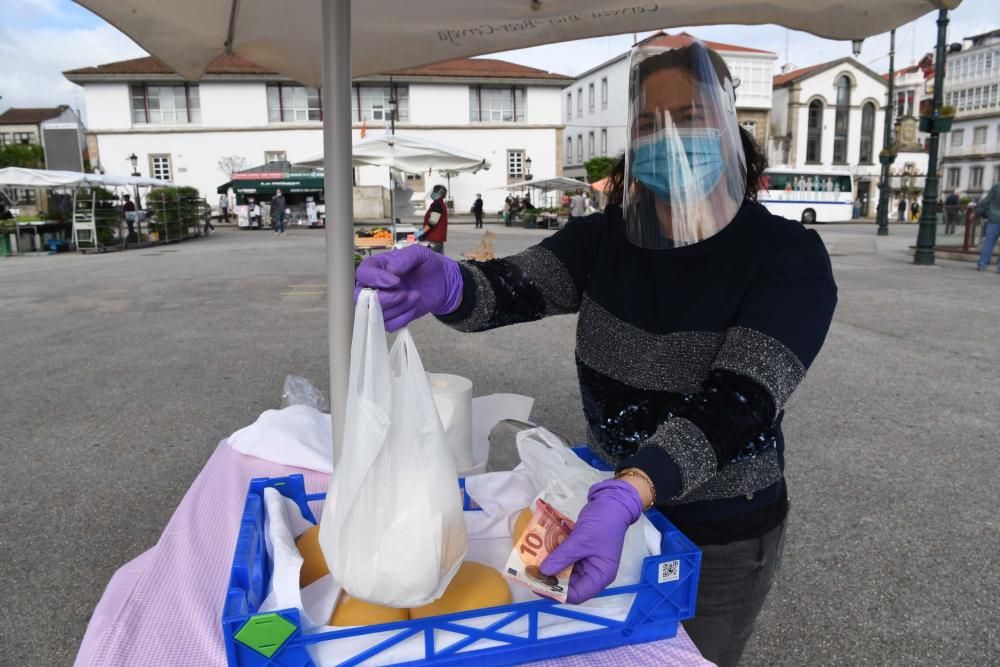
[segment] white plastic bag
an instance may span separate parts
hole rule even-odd
[[[333,476],[323,513],[319,541],[333,577],[354,598],[392,607],[417,607],[440,598],[467,553],[467,537],[455,466],[444,441],[444,433],[415,344],[406,328],[400,333],[388,355],[382,314],[374,291],[364,289],[359,296],[355,314],[343,448]]]

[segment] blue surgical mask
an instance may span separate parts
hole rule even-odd
[[[671,191],[680,188],[692,196],[703,197],[713,190],[725,171],[721,145],[721,131],[716,129],[677,129],[671,128],[637,140],[633,153],[630,175],[639,181],[662,201],[668,204],[671,200]],[[690,179],[683,179],[686,169],[678,160],[685,160],[691,173]],[[683,153],[676,146],[676,138],[680,141]],[[668,136],[667,132],[674,134],[675,138]]]

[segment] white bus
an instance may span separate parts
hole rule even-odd
[[[849,171],[819,167],[815,168],[774,167],[766,170],[762,180],[758,200],[773,214],[805,223],[849,221],[852,217],[852,208],[854,200],[853,180]]]

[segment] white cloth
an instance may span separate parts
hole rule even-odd
[[[332,428],[330,415],[305,405],[294,405],[278,410],[268,410],[262,413],[254,423],[235,432],[227,440],[228,444],[241,453],[274,462],[331,473],[333,469],[331,438]]]

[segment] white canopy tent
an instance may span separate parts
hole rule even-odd
[[[482,157],[460,149],[426,139],[387,133],[382,136],[364,139],[352,145],[352,161],[355,166],[373,166],[388,167],[393,184],[391,191],[391,222],[393,239],[396,239],[396,184],[400,183],[405,186],[405,181],[397,174],[412,173],[423,173],[436,170],[451,174],[462,172],[475,173],[480,170],[490,168],[490,162]],[[324,167],[324,157],[320,155],[298,163],[310,167]]]
[[[555,177],[544,179],[536,179],[521,181],[494,188],[498,190],[507,190],[529,188],[540,190],[546,192],[551,191],[570,192],[579,189],[590,189],[590,185],[581,181],[564,177]]]
[[[702,0],[666,0],[660,3],[638,4],[631,0],[437,0],[403,3],[393,0],[300,0],[294,4],[260,0],[76,0],[117,27],[185,77],[196,81],[217,56],[230,51],[308,85],[322,87],[324,115],[324,156],[327,202],[328,315],[334,462],[339,458],[348,375],[353,313],[353,233],[351,161],[351,81],[354,76],[383,73],[434,62],[573,39],[673,27],[712,24],[777,24],[833,39],[854,40],[881,33],[936,9],[957,7],[962,0],[822,0],[719,0],[708,5]]]
[[[150,177],[122,176],[81,172],[7,167],[0,170],[0,191],[11,188],[24,189],[47,189],[71,191],[73,196],[73,214],[72,231],[75,245],[80,249],[81,243],[97,245],[97,233],[93,210],[93,204],[89,212],[79,210],[77,206],[77,194],[80,189],[95,187],[165,187],[174,185],[171,181],[155,179]],[[96,193],[92,198],[92,204],[96,198]]]

